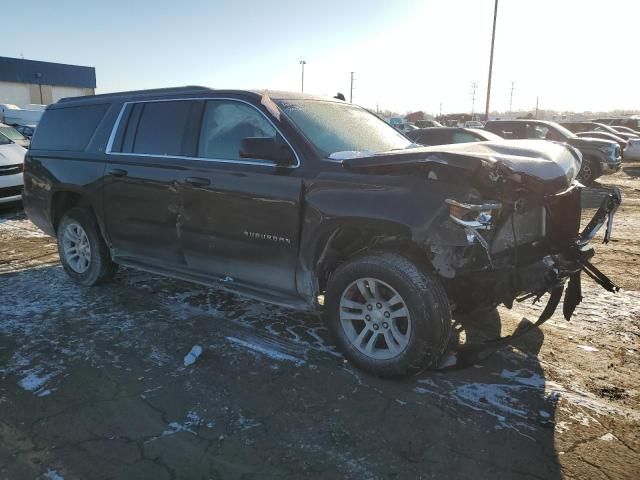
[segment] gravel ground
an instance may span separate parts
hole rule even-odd
[[[640,471],[639,388],[640,282],[638,274],[640,211],[640,165],[636,164],[602,181],[620,186],[625,196],[610,245],[596,244],[597,265],[624,288],[615,296],[585,281],[585,299],[569,324],[558,312],[548,323],[474,367],[446,373],[427,372],[398,382],[378,379],[354,369],[334,350],[320,319],[196,285],[122,268],[112,284],[86,289],[72,284],[59,265],[54,240],[40,233],[16,207],[0,213],[0,479],[71,479],[358,478],[437,478],[466,479],[526,478],[635,479]],[[468,333],[489,336],[512,331],[523,318],[536,320],[540,306],[523,305],[461,320]],[[197,343],[205,351],[194,365],[183,367],[183,357]]]

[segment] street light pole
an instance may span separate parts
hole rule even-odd
[[[494,12],[493,25],[491,45],[490,58],[487,89],[486,101],[485,116],[485,120],[489,120],[490,100],[491,87],[492,73],[494,50],[495,37],[496,25],[497,14],[498,8],[498,0],[495,0]]]
[[[304,60],[302,60],[299,62],[301,66],[301,92],[304,93],[304,67],[306,63],[306,61]]]

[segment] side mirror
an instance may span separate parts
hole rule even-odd
[[[293,155],[288,145],[282,143],[271,137],[248,137],[242,139],[239,152],[241,158],[250,158],[270,160],[275,162],[278,166],[286,166],[293,163]]]

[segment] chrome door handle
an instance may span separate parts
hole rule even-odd
[[[116,168],[114,169],[112,169],[107,172],[110,175],[116,177],[123,177],[127,175],[129,173],[125,170]]]

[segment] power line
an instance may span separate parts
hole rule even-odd
[[[354,73],[356,73],[352,71],[351,73],[350,71],[350,103],[353,103],[353,93],[354,85],[353,87],[354,81]]]
[[[495,38],[496,25],[498,6],[498,0],[495,0],[492,34],[490,56],[489,71],[488,75],[487,92],[486,99],[485,116],[485,120],[489,120],[490,100],[491,87],[492,73],[494,50]]]
[[[302,60],[299,62],[301,66],[301,92],[304,93],[304,68],[306,64],[306,60]]]
[[[513,112],[512,111],[512,107],[513,97],[515,85],[515,81],[512,81],[511,83],[510,98],[509,109],[509,113]]]
[[[471,86],[472,88],[471,94],[472,100],[471,116],[473,120],[473,118],[475,107],[476,92],[478,86],[476,82],[473,82]]]

